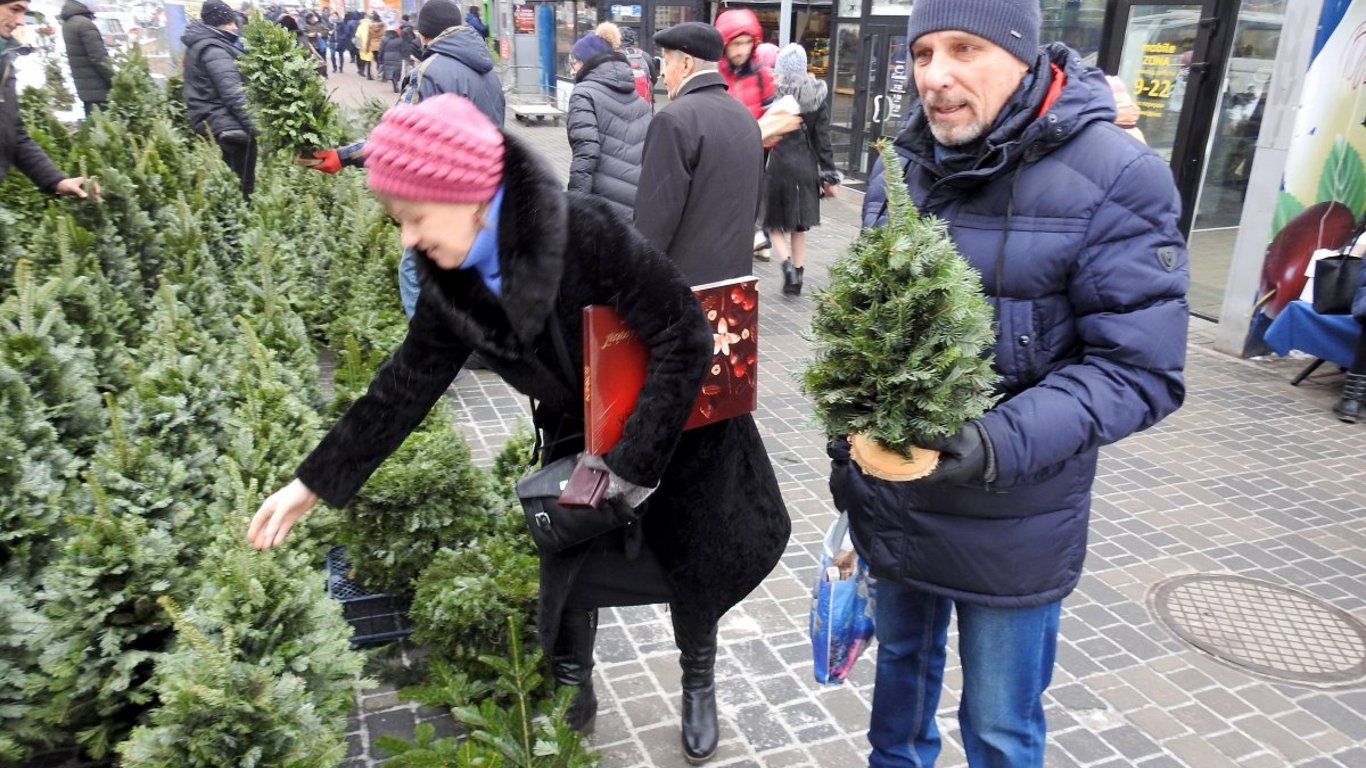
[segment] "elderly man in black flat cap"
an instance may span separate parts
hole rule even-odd
[[[669,255],[692,286],[748,275],[751,271],[755,216],[758,209],[764,162],[760,127],[746,108],[728,95],[724,79],[716,67],[725,47],[720,34],[712,25],[689,21],[654,34],[653,41],[662,52],[663,76],[671,101],[654,116],[646,136],[634,215],[635,226],[652,244]]]

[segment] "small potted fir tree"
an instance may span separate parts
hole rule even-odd
[[[982,293],[979,276],[957,252],[943,221],[919,213],[906,190],[901,165],[889,142],[879,148],[884,163],[888,205],[887,225],[863,231],[831,269],[831,286],[819,293],[810,335],[817,355],[802,376],[802,387],[814,400],[816,418],[830,435],[849,435],[852,456],[866,474],[889,480],[914,480],[934,472],[939,452],[919,446],[957,433],[965,423],[982,415],[995,401],[991,354],[994,339],[992,307]]]

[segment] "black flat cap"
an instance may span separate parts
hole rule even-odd
[[[700,22],[685,22],[668,28],[657,33],[652,38],[655,45],[665,49],[680,51],[702,60],[714,62],[719,61],[724,51],[724,42],[720,33],[714,26]]]

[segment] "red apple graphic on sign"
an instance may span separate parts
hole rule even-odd
[[[1347,242],[1355,227],[1355,217],[1347,206],[1335,201],[1318,203],[1306,209],[1291,220],[1272,240],[1265,258],[1259,292],[1259,303],[1264,302],[1263,310],[1268,318],[1274,318],[1292,301],[1299,298],[1307,282],[1306,272],[1314,251],[1321,248],[1338,248]]]

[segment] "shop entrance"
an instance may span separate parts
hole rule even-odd
[[[911,88],[907,47],[906,24],[904,19],[875,20],[858,23],[838,23],[833,47],[832,140],[836,155],[836,163],[860,179],[865,178],[876,157],[876,141],[880,137],[895,138],[903,119]]]
[[[1150,147],[1170,163],[1182,201],[1181,229],[1189,238],[1192,283],[1189,297],[1193,313],[1216,319],[1221,309],[1236,237],[1286,3],[1245,0],[1148,0],[1111,0],[1106,38],[1100,52],[1100,68],[1120,76],[1140,110],[1139,127]]]

